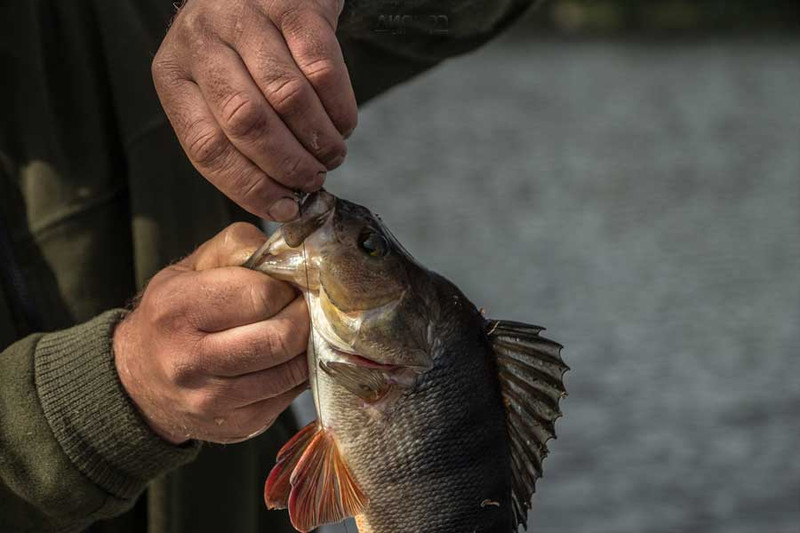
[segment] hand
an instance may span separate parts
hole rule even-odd
[[[356,101],[335,31],[344,0],[189,0],[177,15],[152,63],[154,82],[164,108],[189,159],[208,180],[243,208],[261,217],[279,221],[293,220],[299,210],[290,190],[316,191],[324,183],[326,171],[341,165],[347,152],[344,140],[357,125]]]
[[[288,285],[239,266],[265,241],[264,235],[251,224],[233,224],[181,262],[164,269],[151,280],[138,305],[116,328],[113,341],[116,366],[123,386],[152,429],[165,440],[177,444],[192,438],[207,441],[226,443],[244,440],[264,431],[307,385],[307,365],[304,353],[309,333],[309,318],[304,300]]]

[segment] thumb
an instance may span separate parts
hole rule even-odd
[[[231,225],[203,244],[191,254],[179,262],[179,264],[197,271],[223,267],[240,266],[267,240],[265,235],[255,226],[247,223],[239,222]]]

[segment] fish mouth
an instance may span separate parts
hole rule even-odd
[[[321,188],[318,192],[307,195],[301,204],[299,217],[293,221],[285,223],[244,263],[244,267],[262,272],[276,279],[291,283],[301,290],[314,291],[318,289],[318,276],[316,255],[312,244],[306,245],[306,241],[324,242],[330,229],[329,222],[336,206],[336,197]],[[324,234],[317,238],[313,236],[318,232]]]
[[[291,248],[295,248],[299,246],[312,234],[323,226],[336,206],[336,197],[323,189],[321,189],[313,193],[308,194],[299,205],[299,217],[293,221],[285,223],[279,230],[286,245]]]
[[[375,370],[381,370],[387,372],[392,372],[400,368],[405,368],[398,365],[384,364],[354,353],[347,352],[334,347],[331,348],[336,354],[342,358],[342,362],[344,362],[352,365]]]

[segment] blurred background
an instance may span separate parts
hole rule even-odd
[[[537,533],[592,532],[800,533],[800,32],[800,1],[661,1],[565,0],[545,2],[511,33],[474,54],[450,62],[381,98],[363,110],[346,165],[327,180],[331,191],[374,209],[419,261],[453,280],[490,316],[547,325],[549,336],[565,345],[568,397],[534,502],[529,529]],[[341,524],[324,531],[343,533]]]

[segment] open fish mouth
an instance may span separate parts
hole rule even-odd
[[[335,353],[341,357],[342,362],[369,369],[385,371],[386,372],[393,372],[404,367],[398,365],[384,364],[354,353],[344,351],[337,348],[332,348]]]

